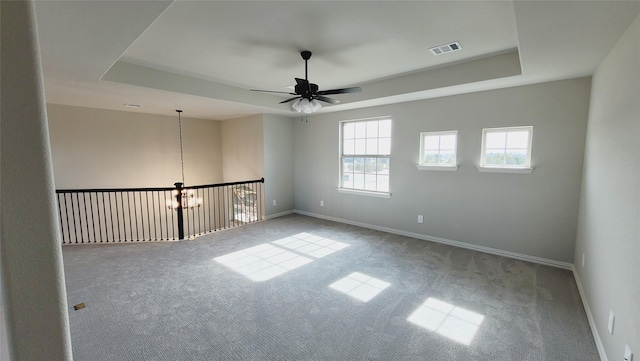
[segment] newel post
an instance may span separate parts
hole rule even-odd
[[[182,195],[183,183],[179,182],[174,184],[176,188],[176,196],[177,205],[176,209],[177,213],[178,229],[178,235],[180,240],[184,240],[184,223],[183,214]]]

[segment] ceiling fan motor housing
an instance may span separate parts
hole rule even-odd
[[[308,80],[308,61],[312,54],[309,50],[305,50],[300,53],[305,63],[305,79],[295,78],[296,84],[294,88],[295,93],[288,92],[250,89],[253,91],[258,91],[296,95],[296,97],[291,98],[281,101],[280,104],[287,103],[297,100],[295,104],[299,104],[300,100],[306,100],[309,102],[318,100],[332,104],[336,104],[340,101],[327,97],[326,95],[336,94],[353,93],[359,92],[363,89],[359,87],[344,88],[319,91],[319,88],[317,84],[310,83]]]
[[[295,87],[295,93],[299,95],[303,98],[306,98],[310,100],[312,99],[314,94],[318,92],[319,88],[317,84],[309,83],[308,82],[308,86],[304,86],[307,84],[296,84]]]

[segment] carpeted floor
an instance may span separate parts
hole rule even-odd
[[[507,360],[599,360],[595,346],[573,277],[569,271],[298,215],[291,215],[201,237],[192,241],[140,244],[70,246],[63,249],[74,357],[75,361],[130,360]],[[88,307],[75,312],[72,306],[82,302]]]

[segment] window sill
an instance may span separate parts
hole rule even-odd
[[[416,164],[416,168],[419,170],[436,171],[456,171],[458,170],[458,166],[438,165],[440,166],[432,165],[422,165]]]
[[[479,172],[499,173],[503,173],[526,174],[530,174],[532,173],[534,168],[528,167],[519,168],[513,167],[514,168],[500,167],[487,167],[479,166],[477,167]]]
[[[392,193],[376,192],[368,191],[351,189],[339,188],[336,189],[340,193],[359,195],[366,196],[381,198],[390,198]]]

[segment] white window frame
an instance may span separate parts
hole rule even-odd
[[[338,186],[337,188],[338,192],[342,193],[371,196],[382,198],[390,198],[391,195],[390,190],[390,183],[389,186],[389,191],[376,191],[357,188],[347,188],[343,187],[344,176],[343,167],[344,163],[343,158],[388,158],[390,163],[391,150],[389,146],[389,154],[374,154],[376,155],[368,154],[360,154],[344,155],[343,148],[344,136],[343,132],[345,124],[350,123],[364,122],[386,120],[390,120],[392,125],[394,120],[389,116],[382,116],[384,117],[367,118],[361,119],[339,121],[339,173]],[[393,139],[392,132],[390,138]],[[389,175],[389,183],[390,181],[390,173]]]
[[[530,174],[533,170],[531,164],[532,143],[533,131],[533,126],[515,126],[513,127],[487,128],[482,129],[482,139],[480,164],[477,169],[481,172],[519,173]],[[528,136],[527,153],[524,165],[510,165],[506,164],[496,165],[494,164],[486,165],[486,142],[487,134],[494,133],[501,133],[506,132],[508,137],[508,132],[515,132],[528,131]],[[505,154],[508,149],[505,142]]]
[[[457,156],[458,134],[458,130],[452,130],[448,131],[443,131],[421,132],[420,135],[419,163],[415,166],[420,170],[432,170],[451,171],[455,171],[458,169]],[[426,163],[424,158],[425,148],[425,137],[430,136],[436,136],[440,137],[446,135],[455,135],[454,160],[454,164],[430,163]],[[443,149],[438,148],[439,153]]]

